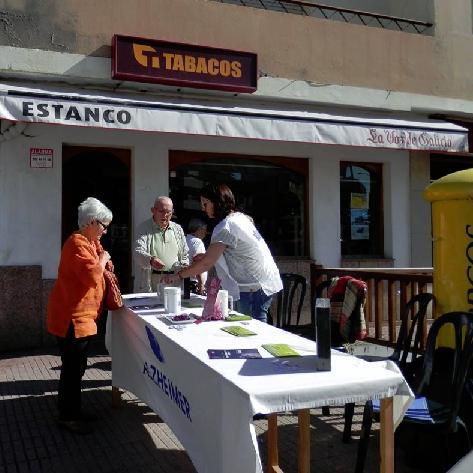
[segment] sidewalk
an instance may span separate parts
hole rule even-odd
[[[60,429],[55,425],[57,388],[60,361],[55,348],[39,352],[32,351],[12,354],[0,354],[0,473],[40,472],[93,473],[97,472],[196,473],[193,465],[182,446],[167,425],[153,412],[130,393],[123,393],[121,409],[111,409],[111,361],[101,341],[96,341],[93,345],[88,367],[83,382],[83,400],[86,408],[101,417],[96,423],[94,433],[86,436],[77,436]],[[311,410],[311,471],[319,473],[349,473],[354,471],[362,405],[357,407],[353,430],[354,440],[349,444],[343,444],[340,439],[343,426],[343,409],[331,408],[331,416],[323,417],[320,409]],[[279,415],[279,444],[280,466],[285,473],[297,473],[297,417],[288,413]],[[378,427],[376,423],[364,473],[379,473],[378,438]],[[265,463],[266,441],[266,420],[256,421],[256,429],[262,458]],[[396,473],[419,473],[404,466],[399,458],[396,465]]]

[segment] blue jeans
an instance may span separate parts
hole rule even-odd
[[[240,299],[236,303],[236,310],[243,314],[252,316],[254,318],[263,322],[267,322],[267,316],[272,300],[272,295],[267,296],[261,288],[257,291],[251,292],[240,292]]]

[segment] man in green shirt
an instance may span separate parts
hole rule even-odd
[[[152,217],[141,224],[137,230],[138,238],[135,243],[135,259],[141,270],[137,289],[141,292],[147,292],[156,291],[164,275],[173,273],[184,267],[189,265],[189,252],[184,233],[181,226],[171,221],[173,210],[173,203],[169,197],[161,196],[156,199],[154,205],[151,209]]]

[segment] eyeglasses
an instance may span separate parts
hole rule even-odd
[[[103,231],[107,231],[107,230],[109,226],[109,224],[105,224],[102,222],[98,220],[95,221],[102,226],[103,230]]]
[[[173,210],[156,209],[156,212],[162,214],[167,215],[165,216],[171,215],[173,214]]]

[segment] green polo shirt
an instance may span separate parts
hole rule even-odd
[[[168,271],[172,271],[174,263],[178,262],[178,244],[174,232],[169,226],[164,230],[161,229],[159,225],[152,221],[153,231],[154,229],[151,239],[150,250],[150,254],[159,258],[165,265],[161,270]]]

